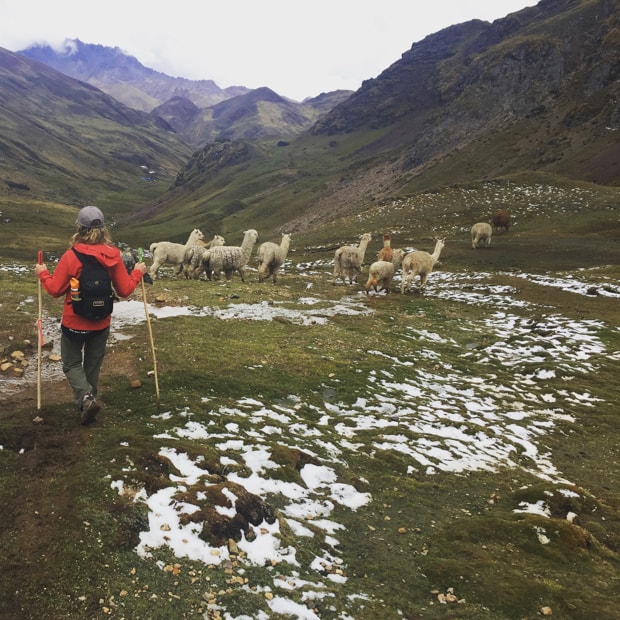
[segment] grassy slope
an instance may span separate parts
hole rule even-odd
[[[358,434],[361,447],[336,468],[341,478],[373,494],[372,503],[356,512],[340,508],[333,517],[347,527],[338,534],[349,577],[347,586],[334,588],[334,608],[349,609],[354,617],[513,619],[538,617],[543,606],[552,607],[555,617],[614,619],[619,588],[620,494],[615,434],[618,361],[599,362],[597,372],[578,377],[581,389],[605,400],[593,410],[575,404],[571,412],[576,422],[558,423],[544,440],[559,471],[582,488],[578,504],[554,495],[556,518],[552,521],[513,513],[520,501],[536,502],[555,488],[523,470],[470,474],[402,475],[413,462],[404,454],[372,451],[375,433]],[[22,437],[26,451],[1,450],[0,494],[6,509],[3,522],[3,592],[0,611],[15,618],[54,617],[79,618],[106,613],[135,618],[195,617],[206,612],[206,592],[234,615],[256,611],[257,597],[237,586],[224,571],[160,554],[162,561],[180,565],[176,575],[137,558],[133,550],[146,515],[109,488],[110,477],[155,485],[165,469],[155,455],[162,442],[152,436],[169,425],[151,418],[155,408],[148,371],[149,347],[144,328],[138,328],[133,339],[116,344],[104,377],[106,413],[91,431],[75,428],[65,387],[60,384],[55,405],[46,391],[43,426],[31,426],[32,401],[13,401],[0,418],[2,438]],[[392,202],[294,240],[293,264],[323,264],[314,276],[297,276],[292,266],[279,286],[234,283],[227,289],[211,283],[163,280],[147,290],[151,301],[157,296],[166,303],[227,306],[233,293],[243,303],[289,302],[310,294],[326,299],[340,299],[344,290],[329,283],[330,262],[335,244],[354,241],[365,229],[376,233],[367,257],[380,248],[379,234],[388,228],[394,231],[394,247],[414,246],[430,250],[435,234],[448,237],[439,270],[489,273],[488,284],[517,286],[519,298],[545,308],[543,315],[594,319],[605,322],[604,339],[609,352],[620,350],[618,301],[567,294],[511,277],[511,271],[570,273],[581,266],[618,281],[617,216],[614,190],[594,186],[546,188],[546,178],[536,185],[503,182],[452,188]],[[459,355],[466,343],[458,325],[480,323],[489,310],[431,296],[395,294],[388,299],[370,297],[367,304],[376,312],[368,317],[337,317],[326,327],[301,328],[284,322],[261,323],[185,317],[154,325],[164,411],[190,409],[217,431],[227,424],[226,416],[215,416],[203,396],[220,406],[235,404],[242,395],[276,403],[283,394],[299,394],[305,403],[318,404],[327,398],[352,405],[379,363],[366,352],[379,348],[389,357],[415,355],[399,337],[413,326],[459,341],[459,349],[436,345],[442,364],[474,372]],[[1,273],[5,318],[0,336],[8,349],[32,334],[34,279]],[[488,252],[469,248],[468,224],[509,200],[515,223],[509,234],[496,236]],[[554,531],[554,545],[539,546],[531,534],[538,525]],[[211,444],[176,443],[177,449],[203,450],[206,459],[219,460]],[[243,576],[254,586],[268,583],[263,570],[249,567]],[[363,590],[373,595],[371,601],[351,606],[345,595]],[[453,588],[461,603],[437,604],[437,595]],[[496,368],[498,384],[511,381],[511,369]],[[575,527],[561,517],[569,508],[580,515]],[[336,617],[329,605],[316,601],[322,618]],[[299,410],[300,421],[316,424],[312,410]],[[136,393],[127,379],[138,375],[146,385]],[[299,553],[304,557],[319,552],[311,540]],[[58,314],[59,304],[45,297],[46,312]],[[214,351],[242,351],[241,355],[214,355]],[[27,437],[34,437],[39,447],[33,451]],[[284,450],[277,438],[271,449]],[[134,474],[124,473],[130,460]]]

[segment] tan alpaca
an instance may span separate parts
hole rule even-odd
[[[406,255],[403,260],[402,267],[401,294],[403,294],[408,284],[418,275],[420,276],[419,290],[422,290],[426,283],[428,275],[432,272],[433,267],[439,258],[441,251],[444,246],[444,240],[440,239],[436,243],[434,250],[432,254],[424,251],[414,251]]]
[[[377,260],[380,261],[392,262],[393,258],[393,250],[391,247],[391,233],[385,233],[383,237],[383,248],[379,252],[377,256]]]

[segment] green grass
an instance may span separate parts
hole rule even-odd
[[[329,518],[345,527],[335,533],[347,580],[345,584],[327,583],[325,598],[312,602],[319,618],[405,618],[505,620],[540,617],[542,607],[551,607],[555,618],[614,618],[619,591],[620,489],[615,427],[620,317],[617,299],[569,293],[515,277],[520,272],[581,275],[576,266],[587,268],[586,280],[617,283],[611,194],[604,189],[572,199],[562,188],[541,197],[500,183],[494,186],[456,187],[376,207],[333,228],[298,237],[280,285],[259,284],[251,272],[245,285],[235,275],[230,286],[164,277],[146,289],[150,303],[227,309],[238,304],[264,304],[304,312],[303,297],[316,297],[325,310],[346,295],[358,296],[359,287],[331,286],[331,260],[337,239],[352,241],[366,229],[377,233],[366,255],[373,256],[380,247],[380,232],[389,227],[396,232],[396,248],[408,241],[430,250],[434,232],[449,236],[435,279],[446,272],[459,274],[462,292],[478,290],[469,273],[481,272],[486,296],[496,287],[511,287],[502,297],[532,304],[507,310],[522,321],[543,324],[557,316],[576,321],[595,320],[607,354],[594,356],[595,372],[583,371],[549,355],[510,367],[482,359],[499,341],[489,317],[493,307],[440,297],[441,286],[420,294],[363,297],[370,314],[330,317],[325,325],[299,325],[287,319],[264,321],[219,319],[211,315],[152,319],[162,403],[156,406],[149,339],[144,325],[126,329],[133,338],[116,342],[109,351],[101,387],[105,409],[91,430],[78,427],[66,386],[58,384],[43,392],[43,425],[33,424],[32,388],[5,401],[0,419],[0,500],[5,507],[0,522],[3,585],[0,610],[14,618],[55,617],[181,618],[216,617],[214,603],[234,617],[270,611],[263,590],[274,587],[274,576],[299,570],[302,578],[315,582],[322,578],[306,568],[313,557],[324,552],[320,537],[300,538],[282,523],[281,545],[295,545],[300,567],[239,564],[230,569],[181,558],[162,548],[154,552],[159,564],[136,555],[139,533],[147,528],[146,506],[110,486],[121,479],[128,489],[155,491],[168,486],[176,468],[158,452],[165,445],[202,460],[214,485],[234,470],[240,477],[251,473],[243,462],[223,468],[220,457],[237,458],[235,449],[221,450],[217,442],[155,437],[190,420],[206,425],[211,436],[227,434],[248,440],[266,424],[282,429],[280,434],[259,436],[280,468],[263,474],[276,480],[300,483],[299,463],[312,462],[333,467],[340,482],[372,494],[372,501],[356,510],[338,504]],[[410,444],[422,438],[415,425],[427,419],[429,404],[421,399],[390,410],[396,392],[368,388],[389,377],[395,383],[433,378],[439,399],[446,389],[467,390],[476,376],[504,387],[540,367],[559,369],[544,382],[544,391],[555,394],[563,414],[536,442],[572,486],[538,476],[524,448],[497,471],[436,471],[433,475],[407,453],[377,448],[377,443],[400,433]],[[0,340],[5,355],[20,347],[34,353],[37,288],[29,263],[25,272],[0,271],[3,317]],[[498,235],[488,251],[470,249],[467,228],[477,204],[500,204],[505,187],[511,192],[515,225],[508,234]],[[295,422],[320,432],[325,444],[300,437],[275,417],[257,420],[257,407],[239,404],[245,398],[295,412]],[[551,518],[515,512],[521,503],[548,502]],[[276,493],[263,498],[281,519],[287,499]],[[584,392],[601,399],[594,407],[560,393]],[[59,317],[60,303],[44,295],[45,315]],[[357,426],[361,415],[386,421],[388,427]],[[356,447],[336,455],[331,449],[342,442],[345,433]],[[549,217],[550,201],[568,212],[560,220]],[[519,331],[504,346],[516,348],[528,341]],[[466,420],[460,429],[474,437],[481,426]],[[431,436],[438,448],[449,449],[449,437]],[[335,409],[328,424],[320,424],[328,405]],[[521,399],[504,396],[507,411]],[[551,542],[542,545],[536,536],[541,529]],[[455,594],[456,600],[440,604],[438,597]],[[202,508],[219,501],[214,490]],[[140,378],[143,387],[132,389],[130,378]],[[441,341],[427,341],[425,333],[441,336]],[[565,517],[569,511],[578,515],[572,524]],[[290,595],[298,600],[309,585]]]

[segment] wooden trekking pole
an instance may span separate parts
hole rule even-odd
[[[160,398],[158,380],[157,364],[156,355],[153,336],[146,296],[144,281],[144,276],[141,279],[141,284],[142,294],[150,342],[152,354],[156,397],[157,408],[160,404]],[[143,257],[142,248],[139,248],[139,262],[143,263]]]
[[[41,382],[42,360],[42,346],[43,342],[42,323],[42,284],[37,275],[38,283],[38,309],[37,332],[37,340],[38,344],[37,351],[38,352],[37,359],[37,411],[41,413]],[[43,262],[43,251],[39,249],[37,261],[39,265]]]

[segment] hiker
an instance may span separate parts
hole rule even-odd
[[[61,257],[52,276],[44,263],[35,265],[35,272],[47,292],[55,298],[65,295],[61,324],[61,354],[63,370],[73,391],[82,424],[87,425],[92,423],[100,409],[97,399],[99,376],[110,328],[112,305],[116,294],[121,297],[128,297],[138,285],[147,268],[143,262],[137,263],[129,275],[121,258],[120,250],[112,244],[110,233],[104,225],[104,215],[96,206],[86,206],[80,210],[76,221],[77,229],[70,241],[71,246]],[[98,289],[91,293],[94,285],[90,282],[85,281],[85,275],[95,273],[95,269],[102,272],[93,282],[106,285],[108,292],[102,295]],[[104,309],[100,312],[90,313],[83,308],[89,301],[93,308]]]

